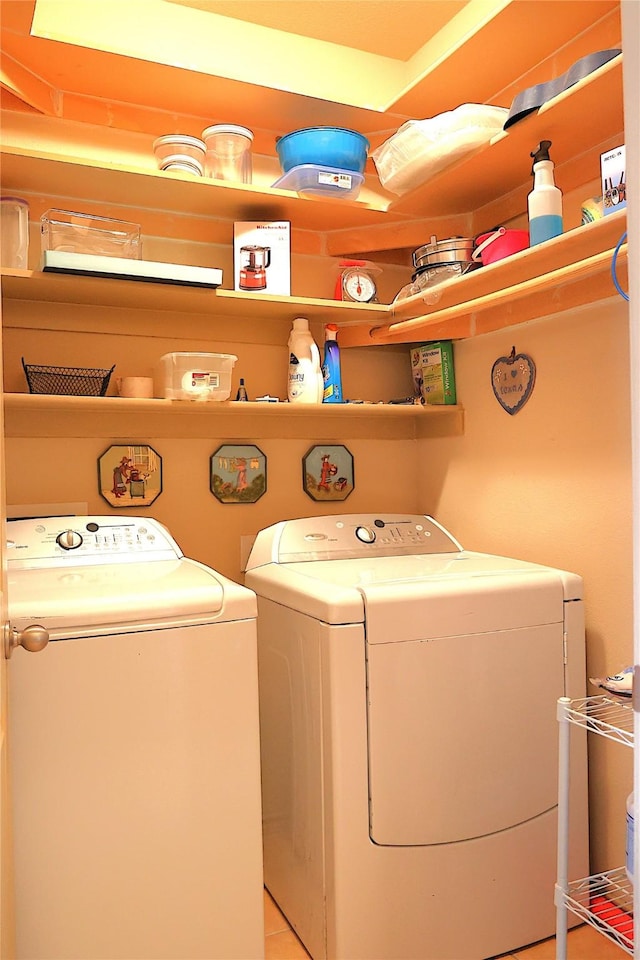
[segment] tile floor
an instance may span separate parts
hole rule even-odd
[[[264,894],[265,914],[265,952],[266,960],[309,960],[309,955],[291,929],[285,918],[266,889]],[[568,935],[568,960],[623,960],[628,956],[625,951],[601,935],[590,926],[584,925],[570,931]],[[551,938],[503,956],[499,960],[555,960],[555,939]]]

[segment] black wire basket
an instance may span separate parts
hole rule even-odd
[[[30,393],[75,396],[105,396],[112,372],[115,368],[115,364],[109,369],[29,364],[22,357],[22,363]]]

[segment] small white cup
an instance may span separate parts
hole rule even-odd
[[[120,397],[127,398],[153,398],[154,392],[154,382],[152,377],[124,377],[122,378],[116,378],[116,385]]]

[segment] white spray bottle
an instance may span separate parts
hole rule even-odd
[[[324,384],[318,348],[310,333],[307,318],[295,318],[288,342],[289,359],[288,387],[287,391],[289,402],[296,403],[317,404],[322,402],[324,388]]]
[[[530,246],[536,245],[563,233],[563,209],[562,192],[554,183],[554,165],[549,156],[551,141],[545,140],[540,142],[538,148],[530,154],[534,161],[532,169],[534,180],[534,186],[528,197],[528,210]]]

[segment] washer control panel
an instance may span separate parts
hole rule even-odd
[[[463,548],[447,530],[431,517],[419,515],[352,515],[315,517],[282,522],[259,532],[247,564],[247,570],[271,562],[284,563],[316,560],[343,559],[378,556],[382,557],[439,553],[461,552]]]
[[[137,561],[178,560],[184,555],[164,526],[151,518],[104,516],[69,516],[8,520],[6,526],[6,552],[8,563],[25,567],[42,567],[62,565],[78,565]]]

